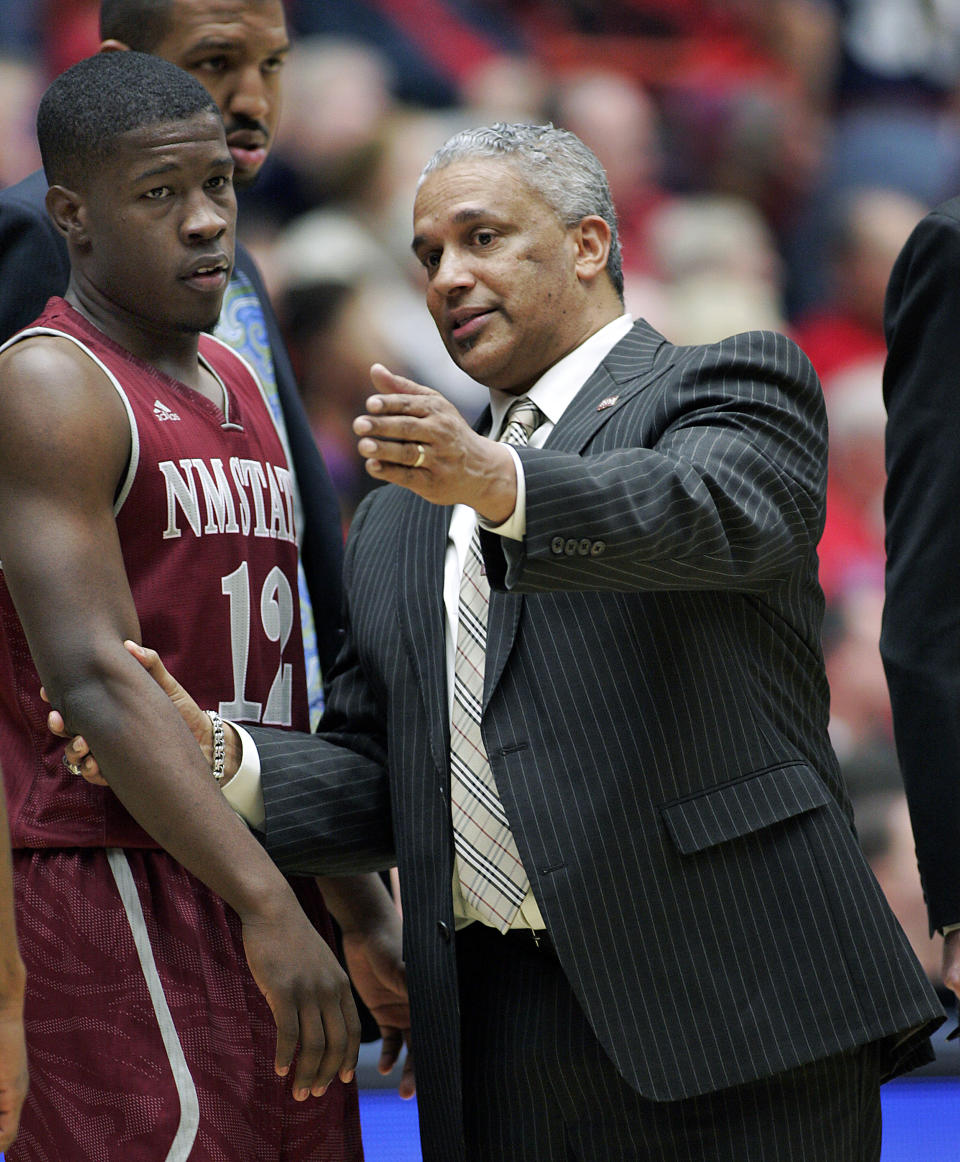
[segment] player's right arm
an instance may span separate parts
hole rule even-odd
[[[130,453],[129,427],[120,399],[98,367],[66,339],[27,339],[0,355],[0,555],[6,580],[44,686],[72,732],[82,734],[96,754],[105,779],[130,812],[155,840],[231,905],[241,918],[248,963],[278,1022],[276,1069],[285,1074],[300,1043],[293,1090],[301,1098],[322,1091],[337,1072],[349,1077],[358,1057],[359,1027],[347,980],[331,951],[304,916],[287,882],[220,795],[199,748],[170,701],[122,645],[125,638],[139,639],[139,628],[113,514],[113,501]]]

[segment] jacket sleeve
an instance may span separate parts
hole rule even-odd
[[[65,243],[47,214],[43,200],[47,186],[41,174],[37,174],[0,193],[0,343],[40,316],[50,297],[65,293],[69,280],[69,262]]]
[[[674,367],[633,399],[581,450],[520,449],[526,484],[526,534],[522,542],[485,534],[483,540],[491,586],[526,592],[561,590],[603,590],[620,591],[718,589],[756,591],[778,582],[810,560],[822,530],[825,512],[826,424],[822,393],[812,366],[797,346],[780,334],[757,332],[733,337],[713,346],[681,349]]]
[[[884,376],[884,396],[888,413],[886,454],[888,479],[885,497],[887,569],[881,648],[891,699],[896,743],[910,809],[931,930],[960,921],[960,518],[956,515],[960,488],[960,247],[960,200],[924,217],[905,246],[891,275],[885,311],[888,353]]]

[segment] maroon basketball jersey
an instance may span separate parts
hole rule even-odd
[[[258,382],[242,359],[213,336],[201,335],[200,356],[224,387],[223,413],[203,396],[129,354],[61,299],[52,299],[40,319],[11,342],[41,333],[69,337],[106,372],[124,405],[130,426],[131,455],[125,479],[119,481],[115,515],[127,573],[145,643],[153,647],[203,707],[217,708],[231,720],[307,730],[309,723],[297,583],[298,552],[290,465]],[[156,846],[107,788],[92,787],[65,771],[60,761],[63,743],[46,730],[46,707],[19,621],[0,573],[0,739],[15,847]]]

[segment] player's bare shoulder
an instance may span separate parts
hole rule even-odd
[[[71,339],[60,335],[40,334],[25,337],[0,352],[0,459],[6,459],[8,469],[32,474],[42,468],[54,472],[66,462],[98,476],[102,473],[116,481],[123,474],[130,451],[130,429],[123,403],[105,371],[91,355]]]

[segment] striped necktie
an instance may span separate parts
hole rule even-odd
[[[454,697],[451,724],[451,810],[460,883],[465,900],[493,926],[504,932],[510,927],[530,886],[501,802],[482,739],[480,725],[484,682],[487,618],[490,591],[483,569],[479,533],[475,528],[464,566],[460,587],[457,644],[454,669]],[[526,445],[534,429],[544,420],[541,411],[525,396],[510,405],[499,440],[515,446]]]

